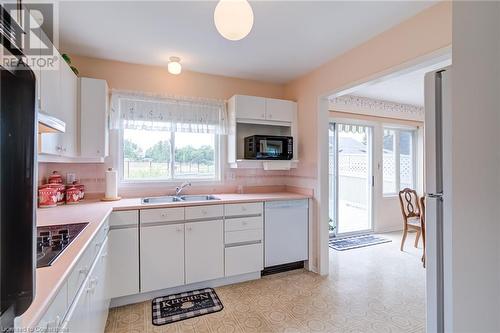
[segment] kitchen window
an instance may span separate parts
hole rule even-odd
[[[197,181],[215,181],[220,179],[220,167],[219,140],[221,135],[225,134],[225,102],[187,99],[178,99],[144,96],[138,96],[121,93],[116,93],[117,96],[112,96],[112,114],[111,127],[117,129],[119,134],[119,165],[121,180],[125,182],[159,182],[184,180]]]
[[[171,132],[135,129],[123,129],[123,144],[122,148],[123,156],[122,164],[123,168],[123,180],[127,181],[148,180],[175,180],[179,179],[200,180],[213,180],[218,178],[218,152],[218,135],[205,133],[193,133]]]
[[[395,196],[399,191],[405,188],[410,188],[415,189],[416,181],[416,130],[408,129],[389,128],[384,128],[383,145],[383,196]]]

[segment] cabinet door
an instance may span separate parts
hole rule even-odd
[[[84,284],[75,298],[75,302],[67,314],[62,326],[61,327],[60,332],[85,333],[91,332],[90,324],[92,319],[90,316],[89,301],[91,297],[91,288],[89,288],[89,280],[86,281],[88,282]]]
[[[66,130],[64,134],[62,134],[62,142],[60,142],[61,150],[61,155],[68,156],[77,156],[77,96],[78,82],[76,76],[68,65],[64,61],[60,63],[61,79],[61,101],[60,106],[61,112],[60,117],[66,124]]]
[[[50,58],[53,62],[53,66],[44,66],[40,71],[40,111],[61,119],[65,120],[62,114],[62,108],[60,104],[61,98],[60,92],[61,88],[60,80],[61,72],[61,60],[60,55],[55,48],[51,45],[53,47],[54,57]],[[62,143],[64,139],[64,133],[48,133],[41,136],[40,152],[45,154],[62,155],[63,151]]]
[[[172,225],[149,225],[141,226],[141,231],[140,235],[141,243],[140,255],[141,265],[141,292],[145,292],[178,286],[184,284],[184,224],[174,224]]]
[[[56,117],[61,117],[60,98],[60,91],[61,87],[60,82],[60,72],[62,65],[61,61],[61,57],[57,50],[56,50],[54,46],[54,57],[50,59],[53,60],[53,66],[48,66],[41,69],[40,77],[41,99],[41,111]]]
[[[108,156],[108,87],[106,81],[97,79],[87,78],[80,78],[80,122],[81,156],[86,157],[95,157],[102,158]]]
[[[296,103],[291,101],[266,98],[266,120],[277,121],[292,122],[294,118],[296,110]]]
[[[266,120],[266,102],[265,98],[253,96],[236,95],[235,97],[235,101],[236,119],[251,119]]]
[[[139,236],[137,227],[127,227],[122,229],[117,229],[109,231],[108,249],[109,265],[109,297],[113,298],[139,293]]]
[[[89,281],[91,289],[91,296],[89,299],[89,315],[91,319],[89,332],[104,332],[104,330],[107,318],[109,304],[107,294],[107,279],[106,270],[108,247],[108,240],[106,239],[102,245],[101,250],[96,258],[96,262],[93,270],[91,273]]]
[[[224,275],[224,254],[223,231],[223,220],[214,220],[212,221],[185,223],[185,270],[186,284],[219,278]]]

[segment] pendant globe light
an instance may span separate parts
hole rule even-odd
[[[225,38],[232,41],[237,41],[242,39],[249,34],[253,26],[254,17],[252,8],[247,0],[220,0],[217,5],[214,12],[214,19],[215,25],[219,33]]]

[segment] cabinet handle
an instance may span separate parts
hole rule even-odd
[[[242,222],[243,225],[247,225],[247,222],[245,221]]]
[[[242,208],[242,211],[246,211],[247,209],[244,205]]]
[[[191,226],[187,226],[189,227],[186,227],[188,231],[192,231],[192,227]]]
[[[167,215],[167,213],[161,213],[161,215],[160,213],[161,217],[166,217]]]
[[[181,227],[177,227],[176,230],[177,232],[181,232],[182,230],[182,228]]]
[[[104,258],[108,256],[108,253],[106,252],[102,254],[101,257],[102,258]]]
[[[272,119],[272,114],[270,114],[269,113],[268,118]]]
[[[205,215],[207,215],[208,212],[206,210],[202,210],[202,214]]]
[[[87,266],[85,266],[79,270],[79,273],[82,274],[86,275],[87,274],[89,270]]]

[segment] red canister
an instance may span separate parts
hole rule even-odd
[[[56,191],[57,202],[57,205],[63,205],[65,201],[65,186],[61,183],[51,183],[46,185],[49,187],[52,188]]]
[[[41,208],[55,207],[57,204],[57,191],[55,188],[47,186],[48,185],[43,185],[39,187],[38,192],[38,206]]]
[[[78,181],[74,181],[73,184],[73,186],[77,187],[79,189],[80,193],[80,200],[83,200],[85,195],[85,187],[84,185],[79,183]]]
[[[53,171],[53,172],[48,178],[48,183],[51,184],[62,184],[63,182],[62,177],[57,171]]]
[[[80,190],[79,188],[75,186],[71,186],[66,189],[66,204],[76,204],[79,202],[80,198]]]

